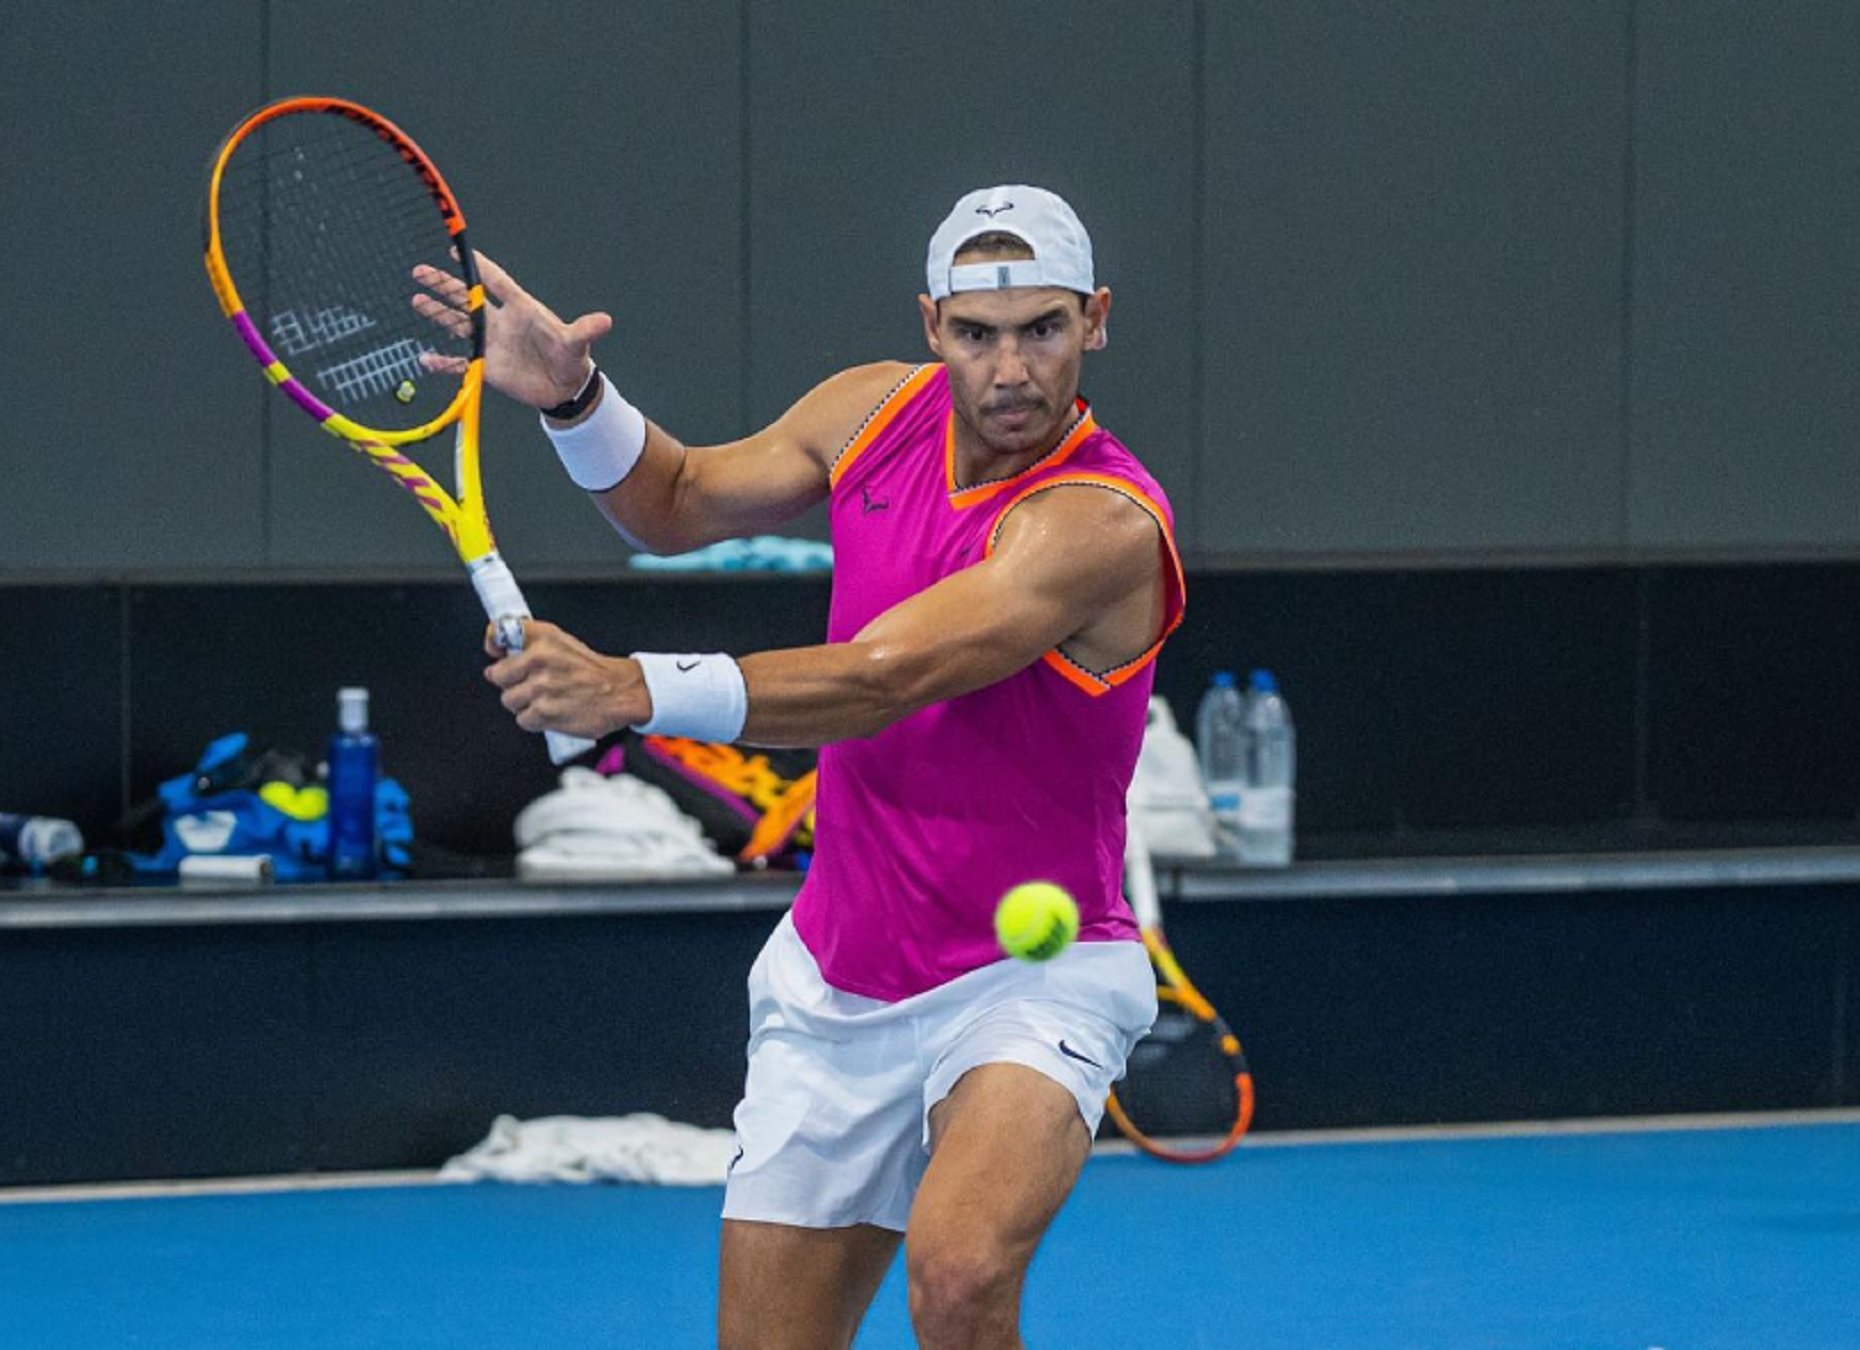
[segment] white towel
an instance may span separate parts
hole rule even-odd
[[[508,1115],[497,1116],[487,1138],[473,1149],[448,1161],[438,1174],[441,1181],[571,1182],[621,1181],[681,1185],[722,1185],[736,1149],[734,1132],[673,1122],[652,1113],[636,1113],[617,1118],[547,1117],[522,1122]]]
[[[533,880],[578,881],[674,875],[726,875],[734,872],[734,863],[716,852],[695,820],[681,811],[666,792],[629,775],[606,776],[574,765],[563,772],[560,787],[525,806],[514,824],[519,876]]]

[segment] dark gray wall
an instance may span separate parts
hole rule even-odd
[[[435,1167],[480,1141],[493,1118],[650,1111],[699,1126],[727,1126],[742,1081],[743,980],[787,890],[738,882],[742,912],[535,913],[516,920],[449,911],[497,894],[488,887],[416,892],[432,906],[425,918],[241,922],[238,898],[223,897],[229,921],[48,922],[0,899],[0,1019],[32,1032],[0,1037],[0,1079],[8,1088],[0,1186]],[[1326,894],[1320,881],[1296,896],[1165,902],[1170,935],[1205,992],[1244,1039],[1258,1087],[1257,1131],[1706,1112],[1850,1108],[1860,1101],[1860,1047],[1846,1009],[1860,969],[1860,898],[1851,884],[1618,888],[1565,893]]]
[[[28,1],[0,5],[0,235],[8,273],[0,325],[0,569],[244,567],[265,561],[263,386],[219,322],[200,261],[198,199],[206,156],[227,127],[227,108],[262,97],[261,9],[240,0],[203,1],[187,22],[163,22],[160,10]]]
[[[1856,538],[1860,419],[1860,169],[1852,150],[1860,141],[1860,85],[1852,78],[1860,48],[1860,7],[1836,1],[1749,6],[1730,0],[1639,0],[1635,115],[1636,225],[1632,255],[1630,537],[1637,543],[1735,548],[1851,546]]]
[[[1087,371],[1100,416],[1149,460],[1178,501],[1187,548],[1215,564],[1349,555],[1395,560],[1851,552],[1860,540],[1851,441],[1860,407],[1860,299],[1852,257],[1860,199],[1850,148],[1860,141],[1860,7],[1830,2],[1460,0],[1416,7],[1354,0],[1029,4],[1018,0],[662,6],[571,0],[517,16],[505,6],[203,0],[176,11],[19,0],[0,8],[0,228],[12,274],[0,336],[1,574],[364,571],[394,575],[449,564],[445,547],[388,485],[264,389],[216,313],[200,267],[196,200],[209,151],[240,114],[270,95],[323,90],[376,103],[428,145],[462,195],[477,243],[560,308],[608,307],[620,322],[604,358],[637,403],[691,441],[749,430],[844,363],[921,351],[913,304],[926,234],[958,193],[986,180],[1042,180],[1071,196],[1095,231],[1103,277],[1117,290],[1113,345]],[[488,490],[505,552],[522,569],[597,574],[620,550],[559,474],[526,415],[506,405],[488,412]]]
[[[1525,0],[1420,7],[1372,3],[1295,6],[1262,2],[1209,7],[1206,340],[1198,545],[1215,550],[1406,552],[1492,548],[1613,550],[1623,545],[1621,403],[1625,4],[1551,5]]]

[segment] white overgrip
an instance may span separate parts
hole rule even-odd
[[[468,564],[468,571],[482,606],[496,632],[499,645],[508,651],[522,651],[524,643],[523,621],[532,614],[510,569],[495,551]],[[561,765],[586,753],[596,745],[591,739],[551,730],[544,733],[552,763]]]
[[[1125,861],[1126,894],[1139,925],[1146,930],[1160,928],[1161,915],[1155,880],[1153,860],[1144,833],[1135,813],[1131,812],[1127,818]]]

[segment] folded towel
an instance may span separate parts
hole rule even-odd
[[[675,875],[726,875],[735,872],[733,862],[717,853],[695,820],[681,811],[665,791],[626,774],[607,776],[573,765],[562,773],[559,788],[524,806],[514,825],[518,875],[528,880],[581,881]]]
[[[680,1185],[722,1185],[737,1149],[733,1131],[676,1123],[653,1113],[636,1113],[617,1118],[547,1117],[522,1122],[508,1115],[497,1116],[485,1141],[447,1162],[438,1174],[441,1181],[570,1182],[622,1181]]]

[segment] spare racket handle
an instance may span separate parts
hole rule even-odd
[[[498,554],[494,553],[468,564],[474,587],[489,619],[494,626],[500,646],[509,651],[522,651],[524,644],[523,620],[532,616],[511,571]],[[560,766],[594,749],[594,740],[550,729],[544,735],[552,762]]]
[[[1161,915],[1152,857],[1138,812],[1130,811],[1126,823],[1125,866],[1126,897],[1141,928],[1150,929],[1160,926]]]

